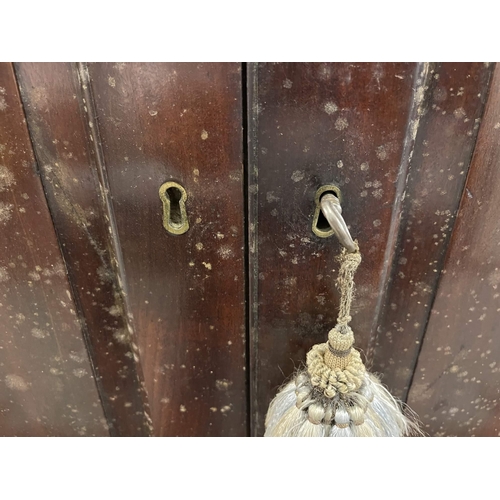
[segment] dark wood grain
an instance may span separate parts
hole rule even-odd
[[[12,66],[6,63],[0,63],[0,229],[2,236],[0,259],[0,393],[0,434],[24,436],[108,436],[108,427],[102,409],[66,272],[45,198],[33,154]]]
[[[242,122],[240,65],[236,64],[90,64],[89,68],[111,197],[122,251],[128,297],[149,399],[155,435],[204,436],[231,436],[247,434],[245,331],[244,210],[242,164]],[[162,226],[162,206],[158,193],[159,187],[167,180],[177,181],[185,188],[188,196],[186,204],[190,228],[184,235],[171,235]]]
[[[147,419],[147,404],[134,358],[132,326],[126,316],[127,307],[119,281],[120,275],[119,252],[114,243],[113,215],[106,203],[106,180],[99,164],[99,137],[93,133],[92,103],[85,89],[88,82],[80,81],[77,64],[67,63],[22,63],[15,66],[37,159],[41,167],[41,176],[70,277],[89,339],[90,353],[98,375],[98,384],[112,435],[148,435],[150,431]]]
[[[379,311],[374,318],[373,331],[368,357],[373,364],[373,370],[383,374],[383,380],[395,396],[405,399],[412,377],[434,297],[443,262],[464,186],[487,94],[492,67],[479,63],[432,63],[426,65],[426,77],[416,86],[415,115],[407,130],[409,146],[406,153],[407,168],[402,179],[404,186],[404,197],[394,207],[393,217],[395,229],[386,254],[386,267],[389,278],[379,296]]]
[[[441,279],[420,354],[414,379],[409,394],[408,402],[419,414],[430,435],[500,436],[499,388],[500,384],[500,345],[498,338],[500,319],[500,226],[498,214],[498,199],[500,195],[500,69],[496,67],[484,116],[480,128],[475,150]]]
[[[425,68],[412,64],[333,64],[287,63],[251,65],[249,82],[250,214],[251,301],[252,403],[253,433],[259,435],[263,432],[263,418],[270,400],[280,384],[303,361],[310,346],[325,339],[336,318],[337,295],[334,284],[337,269],[334,259],[340,248],[334,237],[325,240],[315,236],[311,229],[315,192],[320,186],[334,182],[340,186],[343,196],[343,213],[354,237],[358,239],[364,258],[357,275],[357,297],[353,313],[356,344],[366,351],[371,337],[380,293],[387,279],[384,261],[388,244],[394,232],[393,207],[397,197],[402,197],[405,186],[398,181],[406,166],[401,160],[408,150],[406,129],[417,97],[418,80],[425,77]]]

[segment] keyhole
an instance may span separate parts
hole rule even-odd
[[[318,236],[324,238],[328,237],[334,234],[334,232],[321,210],[320,201],[323,196],[327,194],[332,194],[341,200],[341,193],[339,188],[335,185],[331,184],[332,185],[324,185],[317,190],[315,197],[315,209],[313,217],[312,231]]]
[[[182,192],[176,187],[172,186],[166,190],[166,193],[169,198],[170,202],[170,217],[171,223],[175,225],[179,225],[182,223],[182,219],[180,205],[180,201],[182,196]]]
[[[180,184],[170,181],[163,184],[159,190],[159,195],[163,205],[163,226],[169,233],[179,235],[185,233],[189,228],[186,206],[187,194],[185,189]]]

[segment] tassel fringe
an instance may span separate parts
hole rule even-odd
[[[423,435],[419,428],[414,415],[401,403],[395,399],[373,374],[365,372],[361,387],[356,391],[344,394],[339,393],[333,398],[326,397],[312,385],[307,371],[301,371],[288,383],[284,386],[271,403],[266,418],[265,437],[394,437]]]

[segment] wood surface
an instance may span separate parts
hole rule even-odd
[[[496,197],[500,191],[500,72],[493,64],[473,63],[205,63],[1,63],[0,76],[0,314],[0,435],[225,436],[262,435],[265,412],[279,385],[302,364],[311,345],[325,340],[336,319],[338,296],[335,285],[339,244],[335,237],[319,238],[312,231],[316,189],[333,182],[340,190],[344,217],[364,257],[357,274],[352,326],[363,358],[396,396],[409,402],[430,435],[500,436],[498,342],[500,286],[499,237]],[[185,188],[188,230],[181,235],[165,231],[159,187],[170,180]]]
[[[407,133],[408,146],[402,159],[400,178],[400,199],[396,199],[393,209],[393,231],[388,239],[385,261],[386,283],[380,291],[371,331],[372,335],[367,356],[374,371],[383,374],[383,380],[395,396],[406,399],[430,313],[450,236],[453,228],[487,96],[492,67],[479,63],[431,63],[423,66],[425,77],[415,83],[414,113],[408,124]]]
[[[338,297],[333,285],[337,270],[334,259],[340,247],[334,237],[323,240],[311,233],[315,191],[323,185],[333,183],[340,187],[344,217],[360,244],[363,260],[356,277],[357,290],[352,326],[368,367],[379,374],[392,393],[404,400],[410,386],[465,181],[487,95],[492,66],[474,63],[354,64],[252,64],[249,79],[250,221],[250,250],[251,326],[253,434],[262,435],[262,422],[268,404],[280,383],[303,362],[309,346],[324,340],[335,320]]]
[[[405,146],[406,129],[414,95],[415,80],[421,77],[422,68],[414,64],[322,64],[300,63],[270,64],[251,65],[249,73],[249,172],[250,274],[252,382],[251,397],[254,435],[262,435],[264,417],[269,403],[279,386],[305,359],[306,352],[313,344],[324,341],[335,322],[338,297],[335,287],[337,268],[335,257],[340,250],[336,238],[321,239],[312,232],[315,192],[323,184],[337,183],[343,196],[343,214],[354,238],[358,239],[364,257],[356,278],[357,298],[353,308],[353,323],[357,345],[366,351],[371,336],[373,317],[380,291],[384,283],[384,257],[391,229],[391,220],[402,156]]]
[[[500,224],[498,214],[498,198],[500,190],[500,69],[496,66],[484,116],[482,120],[472,162],[436,296],[409,395],[408,402],[419,415],[428,433],[433,436],[500,436],[499,388],[500,384],[500,345],[498,338],[500,311]]]
[[[123,259],[124,281],[131,321],[137,336],[138,353],[141,361],[155,435],[200,436],[239,436],[247,434],[247,395],[244,248],[245,244],[242,148],[242,86],[240,65],[227,63],[179,64],[125,64],[99,63],[89,65],[88,70],[109,184],[109,193]],[[161,185],[168,180],[180,183],[187,192],[186,208],[190,227],[186,234],[174,235],[167,232],[162,225],[162,205],[158,192]]]
[[[20,63],[15,66],[27,119],[45,191],[81,316],[84,321],[89,341],[90,352],[98,377],[98,386],[112,435],[140,436],[150,434],[146,396],[140,378],[140,368],[134,359],[133,325],[127,319],[127,306],[120,284],[123,280],[119,244],[115,240],[113,214],[108,203],[106,170],[100,159],[100,144],[95,117],[84,70],[73,63]]]
[[[102,408],[76,307],[38,172],[40,166],[35,162],[12,64],[0,63],[0,229],[1,233],[0,272],[0,436],[109,436],[108,426]]]

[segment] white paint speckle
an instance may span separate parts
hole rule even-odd
[[[85,354],[79,354],[75,352],[71,352],[69,355],[70,359],[78,363],[83,363],[86,359],[86,358]]]
[[[369,165],[368,162],[365,162],[360,165],[360,169],[363,171],[367,171],[369,169]]]
[[[234,256],[234,252],[232,248],[230,246],[224,245],[219,248],[217,252],[220,257],[224,260],[227,260]]]
[[[294,182],[298,182],[304,179],[305,174],[304,173],[304,172],[297,170],[298,171],[294,171],[291,177],[291,178]]]
[[[496,267],[495,270],[489,274],[488,279],[489,284],[495,289],[497,288],[500,283],[500,270]]]
[[[77,368],[73,370],[73,374],[78,378],[81,378],[88,374],[87,370],[84,368]]]
[[[280,198],[274,195],[274,191],[270,191],[266,193],[266,199],[268,203],[276,202],[280,200]]]
[[[4,191],[6,189],[12,185],[16,183],[15,178],[11,171],[6,167],[2,165],[0,165],[0,192]]]
[[[48,332],[45,331],[39,328],[33,328],[31,331],[32,336],[36,338],[41,339],[45,338],[49,336]]]
[[[229,388],[233,383],[232,381],[226,379],[222,379],[220,380],[216,380],[216,388],[221,391],[227,391]]]
[[[27,384],[23,378],[17,375],[13,374],[10,374],[5,377],[5,383],[8,388],[14,390],[22,391],[23,392],[28,390],[29,388],[28,384]]]
[[[181,404],[179,408],[179,411],[183,413],[187,411],[186,407],[185,406]]]
[[[341,167],[342,169],[344,165],[342,161],[343,160],[338,160],[340,161],[337,161],[337,168],[341,169]]]
[[[378,147],[376,151],[376,156],[382,161],[386,160],[388,156],[385,146],[382,145]]]
[[[456,119],[461,119],[465,117],[466,117],[466,113],[464,109],[461,107],[456,109],[455,109],[453,113]]]
[[[334,113],[338,110],[338,106],[333,102],[329,101],[330,102],[325,103],[324,107],[324,111],[328,114],[330,115]]]
[[[345,129],[348,127],[348,123],[347,119],[343,118],[344,117],[339,117],[335,122],[335,128],[340,131]]]
[[[10,276],[6,267],[0,267],[0,283],[8,281],[10,278]]]
[[[108,309],[109,314],[112,316],[117,317],[121,315],[122,313],[122,309],[120,305],[117,305],[115,304]]]
[[[5,94],[5,89],[2,87],[0,87],[0,111],[4,111],[6,110],[8,106],[4,96]]]
[[[208,137],[209,136],[207,131],[206,130],[202,130],[201,134],[201,138],[202,140],[206,140]]]
[[[12,218],[12,211],[14,207],[15,206],[11,204],[13,203],[8,203],[0,202],[0,223],[4,224]]]
[[[283,82],[283,87],[288,89],[292,88],[293,82],[287,78]]]
[[[158,112],[157,110],[149,110],[150,117],[151,116],[157,116]]]
[[[115,88],[116,84],[115,78],[110,76],[108,78],[108,85],[113,88]]]

